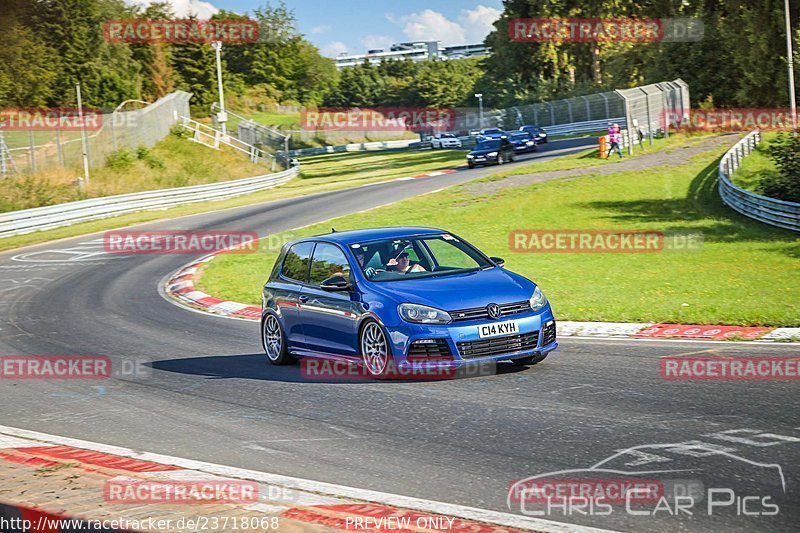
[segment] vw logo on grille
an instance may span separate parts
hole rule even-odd
[[[494,303],[490,303],[492,304],[487,305],[486,309],[488,314],[490,318],[495,319],[499,318],[501,314],[501,310],[499,305]]]

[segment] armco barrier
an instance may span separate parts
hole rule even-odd
[[[413,149],[413,145],[417,144],[421,141],[414,139],[408,140],[381,141],[333,146],[329,146],[289,150],[290,157],[317,155],[329,153],[368,151]],[[607,120],[599,120],[556,125],[545,127],[549,138],[584,133],[588,133],[606,129],[609,123],[619,123],[625,128],[626,121],[624,116]],[[462,142],[463,147],[474,146],[476,137],[471,136],[458,137]]]
[[[408,148],[410,144],[419,143],[419,139],[407,139],[405,140],[381,141],[362,143],[356,143],[343,145],[318,147],[298,149],[289,151],[290,157],[314,155],[319,155],[329,153],[388,150]]]
[[[755,220],[774,226],[800,232],[800,204],[766,197],[741,188],[733,184],[730,177],[741,165],[741,160],[752,152],[762,139],[760,130],[754,130],[733,146],[721,159],[718,167],[719,185],[719,193],[724,203],[736,211]]]
[[[295,167],[281,172],[248,178],[217,183],[111,196],[66,203],[52,206],[15,211],[0,215],[0,238],[70,225],[75,223],[99,219],[144,210],[165,208],[188,203],[224,199],[278,186],[290,180],[298,174],[299,169]]]

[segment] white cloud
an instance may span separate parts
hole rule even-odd
[[[340,41],[332,41],[321,47],[320,51],[323,56],[330,57],[335,57],[342,53],[344,53],[348,51],[347,45]]]
[[[386,15],[389,20],[402,26],[402,31],[409,40],[418,41],[440,40],[446,45],[480,43],[493,28],[492,24],[499,18],[502,12],[497,9],[479,4],[475,8],[462,10],[457,21],[450,20],[441,13],[430,9],[404,16],[396,17],[390,14]]]
[[[469,44],[482,42],[487,35],[494,29],[493,24],[501,15],[502,11],[494,8],[482,5],[478,5],[473,10],[463,10],[459,16],[459,20],[464,30],[467,42],[462,44]]]
[[[327,32],[332,28],[328,25],[318,25],[320,26],[315,26],[310,29],[309,33],[313,35],[321,34]]]
[[[463,28],[457,23],[449,20],[442,14],[431,9],[427,9],[421,12],[397,18],[397,20],[403,24],[402,32],[411,40],[416,41],[423,41],[440,40],[447,44],[458,43],[463,45],[465,37]]]
[[[364,48],[368,50],[381,49],[388,50],[396,41],[390,37],[383,35],[369,35],[361,39],[361,43]]]
[[[165,0],[171,5],[173,13],[179,18],[184,18],[194,14],[200,19],[209,19],[212,15],[217,14],[220,10],[210,2],[199,0]],[[138,5],[145,7],[160,0],[127,0],[128,3]]]

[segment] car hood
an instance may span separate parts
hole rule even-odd
[[[498,267],[480,271],[439,277],[371,283],[369,287],[371,291],[382,297],[394,300],[396,304],[405,303],[416,303],[450,311],[485,306],[492,302],[501,304],[526,300],[531,297],[536,286],[533,282],[524,277]]]

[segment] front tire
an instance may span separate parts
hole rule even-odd
[[[296,359],[289,354],[285,335],[278,319],[274,314],[267,314],[262,322],[262,345],[269,361],[273,365],[284,365],[293,363]]]
[[[475,168],[475,164],[471,162],[468,163],[468,167],[469,169],[473,169]]]
[[[377,322],[373,320],[369,320],[362,328],[359,338],[359,343],[362,361],[367,376],[373,379],[384,379],[388,376],[392,362],[388,342],[383,330]]]

